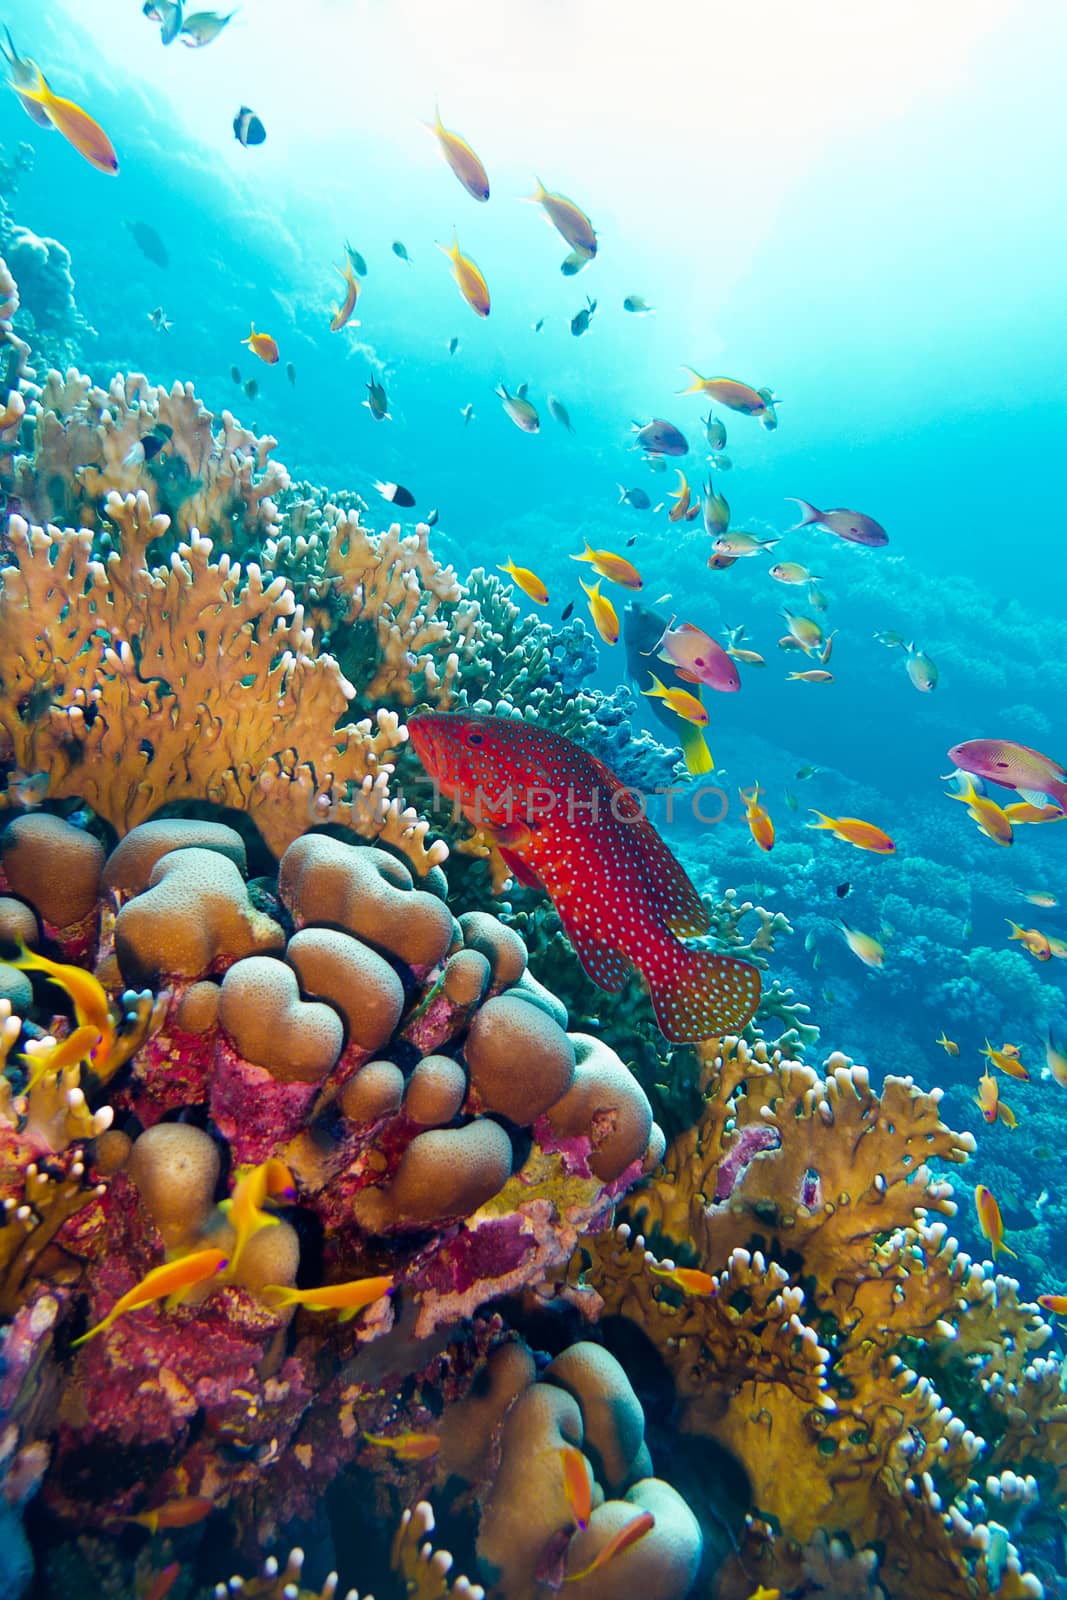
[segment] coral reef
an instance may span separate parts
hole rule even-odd
[[[46,1510],[74,1527],[113,1523],[179,1500],[205,1501],[268,1538],[279,1513],[312,1515],[318,1494],[380,1423],[389,1396],[490,1300],[538,1283],[563,1268],[580,1235],[609,1221],[613,1206],[659,1149],[646,1097],[606,1045],[569,1033],[524,983],[525,952],[517,936],[486,913],[456,924],[432,875],[423,890],[395,855],[312,833],[285,851],[274,888],[249,899],[241,837],[218,824],[178,818],[133,829],[103,864],[94,854],[98,936],[84,953],[108,982],[144,984],[160,998],[121,1075],[73,1068],[20,1092],[18,1069],[6,1097],[4,1308],[12,1318],[3,1343],[13,1417],[27,1414],[17,1460],[39,1461]],[[23,905],[65,879],[64,856],[77,866],[79,829],[42,813],[11,823],[2,859],[20,864]],[[219,1247],[230,1267],[171,1306],[155,1301],[110,1321],[107,1314],[166,1260]],[[244,1175],[281,1158],[288,1188],[245,1237],[237,1194]],[[315,1295],[365,1279],[374,1287],[356,1322],[329,1314]],[[7,1008],[3,1037],[10,1062],[27,1027]],[[26,849],[35,832],[49,840],[50,854]],[[115,1459],[105,1489],[95,1463]]]
[[[1051,1335],[1036,1309],[1019,1302],[1016,1285],[969,1260],[938,1218],[955,1214],[950,1185],[932,1175],[930,1160],[961,1163],[975,1148],[971,1136],[952,1133],[939,1117],[940,1090],[924,1094],[908,1079],[887,1077],[879,1098],[864,1071],[838,1054],[827,1058],[826,1075],[763,1044],[726,1039],[719,1054],[704,1052],[705,1114],[667,1150],[664,1175],[629,1202],[633,1222],[584,1245],[572,1265],[569,1295],[596,1315],[611,1313],[641,1327],[672,1375],[681,1432],[712,1440],[744,1473],[748,1509],[737,1554],[727,1560],[716,1593],[725,1600],[748,1596],[755,1581],[789,1591],[852,1552],[862,1552],[857,1591],[908,1600],[920,1593],[967,1599],[1041,1594],[1010,1540],[996,1544],[1005,1497],[1016,1505],[1011,1537],[1025,1543],[1025,1513],[1009,1474],[1029,1471],[1055,1501],[1062,1470],[1063,1371],[1058,1358],[1038,1355]],[[677,1253],[692,1273],[675,1277]]]

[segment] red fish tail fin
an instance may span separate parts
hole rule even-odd
[[[666,1037],[674,1042],[694,1042],[741,1031],[755,1014],[761,994],[760,974],[757,968],[736,958],[705,950],[691,950],[679,941],[661,970],[653,976],[646,971],[657,1023]]]

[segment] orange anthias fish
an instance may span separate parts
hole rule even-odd
[[[480,202],[486,202],[489,198],[490,191],[488,178],[484,166],[471,147],[457,134],[444,128],[440,115],[439,108],[435,108],[435,124],[423,124],[438,140],[444,158],[462,185],[473,198]]]
[[[490,294],[486,280],[475,262],[463,255],[456,235],[451,249],[438,244],[437,248],[452,262],[452,275],[464,299],[474,312],[485,319],[489,316],[491,307]]]
[[[884,948],[874,937],[851,927],[841,919],[838,926],[848,946],[854,955],[866,965],[872,967],[881,967],[884,962],[885,953]]]
[[[1002,1218],[998,1202],[990,1190],[983,1185],[977,1185],[974,1194],[976,1208],[981,1232],[990,1244],[994,1261],[1000,1249],[1013,1257],[1017,1254],[1003,1243],[1004,1230]]]
[[[1067,1315],[1067,1295],[1047,1294],[1037,1296],[1037,1304],[1043,1309],[1060,1316]]]
[[[620,631],[619,619],[611,600],[600,594],[600,584],[602,580],[598,579],[595,585],[590,586],[580,579],[580,585],[588,597],[589,610],[595,627],[602,640],[611,646],[618,642]]]
[[[280,358],[278,343],[268,334],[256,331],[254,323],[252,323],[249,337],[241,341],[242,344],[248,346],[256,356],[266,364],[270,365],[277,364]]]
[[[715,1293],[716,1286],[714,1278],[706,1272],[692,1268],[666,1267],[659,1264],[649,1263],[649,1271],[655,1276],[661,1277],[671,1282],[685,1293],[696,1296],[707,1296]]]
[[[593,549],[585,539],[583,553],[579,555],[572,555],[570,559],[591,564],[596,573],[607,580],[628,588],[640,591],[643,587],[643,580],[635,566],[623,557],[607,549]]]
[[[233,1277],[246,1247],[252,1237],[264,1227],[276,1225],[279,1219],[263,1208],[267,1199],[295,1200],[294,1181],[288,1167],[279,1159],[272,1157],[258,1165],[238,1167],[232,1197],[222,1201],[219,1208],[235,1230],[235,1238],[227,1275]]]
[[[139,1600],[163,1600],[169,1594],[181,1571],[180,1563],[172,1562],[153,1576],[145,1589],[139,1592]]]
[[[806,824],[811,829],[832,831],[837,838],[860,849],[886,856],[895,852],[895,843],[885,832],[876,826],[860,819],[851,817],[833,818],[811,807],[814,816],[820,820]]]
[[[761,791],[758,783],[749,790],[739,788],[739,797],[746,807],[746,820],[753,839],[761,850],[770,851],[774,844],[775,835],[773,822],[766,810],[760,803]]]
[[[18,957],[9,964],[21,970],[41,972],[55,985],[65,990],[73,1005],[78,1026],[75,1033],[87,1028],[94,1029],[99,1036],[98,1043],[89,1051],[90,1061],[97,1062],[105,1060],[115,1044],[115,1030],[109,998],[106,991],[92,972],[76,965],[56,962],[29,950],[20,939]]]
[[[1009,942],[1019,940],[1028,952],[1041,962],[1051,959],[1051,950],[1048,938],[1043,932],[1034,928],[1026,930],[1010,919],[1006,919],[1013,931],[1009,937]]]
[[[299,1306],[314,1312],[338,1311],[341,1323],[351,1320],[359,1311],[391,1292],[394,1286],[394,1277],[389,1275],[352,1280],[338,1284],[326,1285],[316,1288],[301,1289],[280,1285],[266,1285],[261,1292],[271,1297],[271,1303],[277,1307]]]
[[[398,1460],[409,1461],[417,1461],[430,1459],[437,1455],[440,1449],[440,1437],[432,1433],[423,1433],[407,1430],[391,1436],[372,1434],[364,1431],[363,1437],[367,1442],[390,1451]]]
[[[674,503],[668,515],[671,522],[677,522],[686,517],[690,509],[691,491],[684,473],[677,468],[680,482],[677,490],[670,493]]]
[[[120,1316],[145,1307],[158,1300],[184,1291],[206,1281],[220,1272],[226,1265],[226,1257],[221,1250],[211,1248],[195,1252],[151,1270],[138,1284],[119,1299],[105,1318],[72,1343],[72,1348],[76,1348],[112,1326]]]
[[[1056,804],[1038,805],[1025,801],[1011,803],[1003,808],[1005,814],[1013,826],[1040,824],[1065,820],[1065,814]]]
[[[339,331],[345,327],[353,316],[361,286],[350,262],[346,261],[345,267],[336,269],[346,282],[346,293],[343,302],[335,311],[330,324],[331,331]],[[355,326],[361,325],[357,319]]]
[[[716,404],[756,418],[771,432],[776,427],[775,396],[768,388],[756,389],[740,381],[722,377],[704,378],[689,366],[682,368],[690,373],[694,380],[682,394],[700,393],[707,395]]]
[[[961,793],[946,791],[949,798],[960,801],[967,806],[968,815],[977,823],[980,832],[1000,845],[1009,846],[1013,843],[1012,824],[1006,813],[994,800],[978,793],[971,777],[967,773],[967,788]]]
[[[546,606],[549,602],[548,591],[542,580],[530,569],[516,566],[509,555],[508,561],[497,569],[507,573],[526,595],[537,604]]]
[[[20,1059],[29,1074],[24,1092],[30,1094],[47,1075],[57,1075],[73,1066],[89,1061],[101,1042],[101,1034],[95,1026],[78,1026],[59,1041],[44,1049],[23,1053]]]
[[[169,1501],[158,1507],[127,1517],[122,1520],[141,1525],[154,1534],[160,1530],[171,1530],[192,1526],[206,1518],[213,1511],[215,1502],[211,1499],[201,1496],[192,1496]]]
[[[96,169],[108,175],[117,175],[119,168],[117,156],[108,136],[96,121],[72,101],[56,96],[38,68],[36,86],[19,84],[15,90],[28,113],[31,106],[38,106],[65,140]]]
[[[986,1123],[991,1124],[997,1120],[999,1104],[999,1088],[997,1080],[986,1070],[979,1082],[978,1093],[974,1102],[981,1111]]]
[[[1018,1052],[1010,1049],[997,1050],[991,1046],[988,1037],[980,1054],[991,1062],[999,1070],[1020,1081],[1029,1082],[1030,1076],[1028,1070],[1018,1058]]]
[[[645,1511],[617,1531],[600,1549],[592,1562],[578,1572],[568,1573],[563,1582],[579,1581],[599,1570],[614,1558],[646,1536],[655,1525],[654,1515]]]
[[[674,1042],[701,1040],[739,1031],[754,1015],[761,994],[758,970],[737,958],[688,947],[682,939],[710,932],[710,918],[690,880],[644,815],[639,801],[602,762],[565,737],[524,721],[484,714],[418,714],[408,720],[410,738],[427,771],[499,848],[507,866],[521,882],[547,892],[586,973],[607,993],[621,992],[633,966],[644,975],[660,1029]]]
[[[934,1042],[944,1049],[949,1056],[959,1056],[959,1045],[947,1037],[942,1029],[942,1035]]]
[[[566,1444],[559,1451],[563,1474],[564,1489],[571,1514],[578,1528],[584,1531],[588,1524],[592,1511],[592,1487],[590,1469],[584,1454],[572,1445]]]

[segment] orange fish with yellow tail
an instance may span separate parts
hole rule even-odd
[[[895,844],[888,834],[876,826],[861,819],[849,817],[833,818],[811,807],[813,815],[819,820],[805,824],[811,829],[832,831],[835,837],[860,849],[873,853],[887,855],[895,852]]]
[[[746,819],[752,838],[759,848],[765,852],[772,850],[775,840],[775,833],[773,821],[761,803],[761,790],[758,782],[750,789],[739,788],[739,795],[742,802],[746,807]]]
[[[77,1348],[111,1327],[119,1317],[173,1295],[179,1295],[217,1275],[226,1265],[227,1258],[221,1250],[211,1248],[195,1252],[151,1270],[138,1284],[119,1299],[105,1318],[72,1343],[72,1348]]]
[[[313,1288],[302,1289],[281,1285],[266,1285],[260,1292],[276,1308],[295,1306],[314,1312],[339,1312],[339,1321],[346,1322],[367,1306],[391,1293],[394,1287],[394,1276],[382,1275]]]
[[[655,1525],[655,1519],[651,1512],[643,1512],[616,1532],[599,1550],[591,1563],[579,1571],[566,1574],[564,1583],[579,1581],[598,1571],[623,1552],[645,1537]]]
[[[31,106],[39,107],[56,130],[93,167],[108,175],[117,175],[119,168],[118,158],[111,142],[104,130],[89,114],[72,101],[55,95],[38,68],[35,84],[11,84],[29,114]]]
[[[980,1230],[989,1243],[994,1260],[1000,1250],[1014,1257],[1016,1253],[1004,1244],[1004,1233],[1003,1222],[998,1202],[990,1190],[980,1183],[975,1189],[974,1195]]]
[[[438,244],[437,248],[451,261],[453,278],[466,302],[477,315],[486,318],[490,315],[491,303],[489,289],[485,278],[475,262],[463,254],[460,248],[457,234],[450,248]]]

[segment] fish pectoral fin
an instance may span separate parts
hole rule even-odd
[[[502,845],[496,845],[498,850],[508,869],[517,880],[526,887],[544,891],[544,886],[535,872],[513,851]]]

